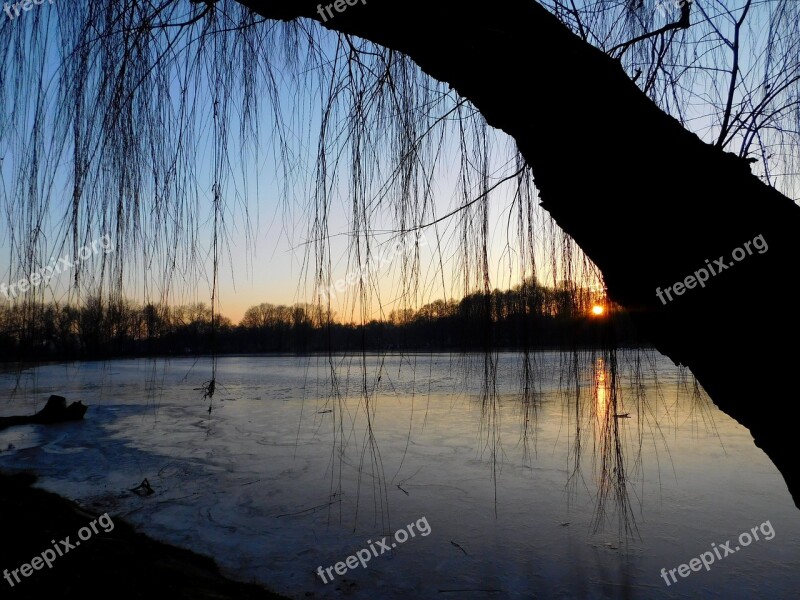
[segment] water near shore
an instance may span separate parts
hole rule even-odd
[[[659,355],[619,357],[619,392],[613,393],[608,358],[586,354],[578,358],[579,395],[573,385],[574,356],[545,352],[533,364],[539,404],[520,399],[521,356],[499,354],[494,389],[483,386],[484,357],[439,355],[286,358],[230,357],[219,359],[211,414],[201,389],[212,375],[210,359],[134,360],[45,366],[18,374],[0,372],[0,416],[33,413],[53,392],[91,405],[84,422],[50,427],[24,426],[0,432],[0,469],[30,468],[41,474],[40,485],[132,523],[149,535],[212,556],[229,575],[263,584],[295,598],[411,598],[754,598],[796,598],[800,583],[800,517],[776,468],[754,444],[748,432],[699,395],[671,363]],[[424,517],[431,528],[325,584],[315,573]],[[730,540],[733,553],[668,585],[660,575]],[[768,521],[775,534],[741,547],[738,536]],[[156,494],[143,498],[129,491],[147,477]],[[777,405],[776,399],[758,398],[764,405]]]

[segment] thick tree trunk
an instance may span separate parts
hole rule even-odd
[[[432,77],[450,84],[480,110],[488,123],[512,136],[533,170],[543,206],[603,271],[611,298],[628,309],[644,333],[660,351],[692,371],[720,408],[746,426],[782,473],[796,502],[800,507],[800,469],[792,460],[794,426],[779,408],[795,390],[790,388],[793,349],[776,347],[777,342],[792,342],[800,328],[785,282],[800,263],[800,207],[752,175],[746,161],[708,146],[655,106],[626,75],[617,62],[573,35],[542,7],[530,0],[497,0],[487,3],[470,0],[367,0],[327,19],[324,26],[364,38],[406,54]],[[705,287],[688,290],[664,305],[655,294],[723,255],[728,264],[733,250],[762,235],[769,251],[753,254],[709,279]],[[323,22],[315,3],[302,0],[240,0],[267,18],[290,20],[305,16]]]

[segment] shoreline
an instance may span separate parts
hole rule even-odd
[[[78,536],[78,531],[99,516],[56,494],[34,487],[37,477],[29,471],[14,472],[0,471],[0,522],[7,541],[0,546],[0,582],[4,598],[43,598],[48,594],[62,598],[106,597],[150,599],[164,592],[172,599],[290,600],[255,584],[238,582],[223,576],[213,559],[179,547],[156,541],[137,531],[122,519],[110,514],[114,528],[107,532],[101,529],[98,534],[54,560],[50,568],[40,563],[40,569],[30,572],[28,578],[18,573],[19,583],[14,580],[11,573],[53,546],[52,540],[63,540],[69,535],[74,544]],[[7,570],[9,578],[2,577]]]
[[[346,349],[327,351],[285,352],[221,352],[214,354],[208,352],[164,354],[127,354],[105,357],[90,356],[73,358],[57,358],[45,360],[7,361],[0,360],[0,374],[18,372],[44,366],[91,362],[108,362],[128,360],[156,360],[234,358],[296,358],[364,356],[419,356],[445,355],[458,357],[474,355],[484,356],[485,352],[480,349],[465,349],[461,350],[442,348],[440,349],[412,349],[408,350],[392,349],[383,350],[371,349],[366,350]],[[530,354],[537,354],[565,352],[587,353],[595,351],[603,351],[609,349],[600,345],[576,345],[571,347],[545,346],[527,349]],[[610,349],[618,351],[627,351],[644,350],[658,352],[653,346],[644,343],[639,345],[627,344],[619,344]],[[491,353],[508,354],[522,354],[526,351],[521,348],[499,346]]]

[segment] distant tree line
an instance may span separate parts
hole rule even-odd
[[[552,289],[530,281],[509,290],[470,294],[459,301],[438,300],[417,309],[393,310],[385,320],[373,320],[363,325],[338,322],[323,306],[307,304],[275,305],[265,303],[249,308],[237,326],[227,317],[216,315],[212,327],[212,311],[205,303],[170,306],[162,304],[140,304],[124,299],[112,302],[93,297],[80,306],[49,304],[7,304],[0,307],[0,361],[114,358],[112,357],[250,353],[306,353],[335,351],[471,351],[494,349],[508,350],[587,347],[603,344],[634,345],[638,342],[625,314],[614,310],[599,317],[592,314],[592,293],[564,285]]]

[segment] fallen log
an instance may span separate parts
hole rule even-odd
[[[85,414],[88,407],[83,405],[81,401],[74,402],[67,406],[65,398],[61,396],[51,395],[47,402],[45,407],[34,415],[26,416],[22,416],[0,417],[0,429],[17,425],[32,424],[53,424],[81,420]]]

